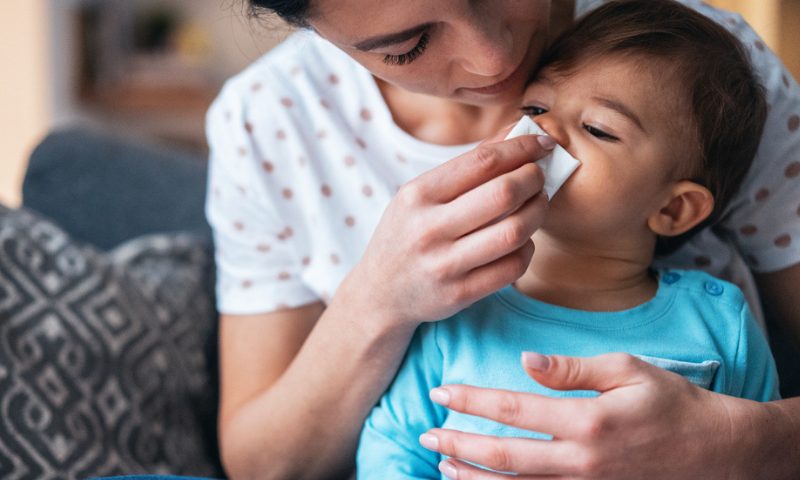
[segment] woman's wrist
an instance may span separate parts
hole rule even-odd
[[[381,295],[376,291],[384,286],[371,285],[369,281],[364,281],[357,266],[341,283],[329,305],[328,308],[338,312],[340,316],[359,325],[359,330],[372,337],[376,338],[401,336],[405,334],[411,334],[422,321],[408,318],[404,313],[395,310],[379,301]]]
[[[732,399],[737,405],[730,409],[731,435],[728,459],[737,466],[732,473],[732,478],[739,479],[766,478],[779,480],[800,478],[800,397],[764,403],[746,401],[739,399]]]

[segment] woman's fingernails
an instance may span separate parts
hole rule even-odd
[[[434,402],[443,406],[447,406],[450,402],[451,396],[450,392],[443,388],[439,387],[431,390],[429,394],[430,399]]]
[[[445,460],[439,463],[439,471],[449,478],[455,480],[457,480],[458,476],[458,472],[454,465],[448,460]]]
[[[549,368],[550,364],[550,360],[546,355],[542,355],[534,352],[522,352],[522,362],[525,367],[532,370],[544,372]]]
[[[438,451],[439,445],[439,441],[437,437],[428,433],[420,435],[419,440],[420,444],[427,449],[435,451]]]
[[[537,139],[540,145],[546,150],[550,150],[554,149],[557,144],[553,138],[547,135],[541,135],[537,137]]]

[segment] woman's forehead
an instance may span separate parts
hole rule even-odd
[[[449,16],[457,15],[470,2],[463,0],[314,0],[311,4],[309,23],[321,34],[332,41],[354,45],[377,36],[389,35],[405,31],[427,23],[437,22]]]

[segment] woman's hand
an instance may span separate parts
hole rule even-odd
[[[440,470],[450,478],[461,480],[498,479],[511,477],[470,466],[469,462],[502,472],[515,472],[522,478],[595,479],[689,479],[774,478],[759,476],[769,469],[756,454],[764,449],[749,431],[780,419],[780,407],[725,396],[698,388],[678,375],[653,366],[627,354],[610,354],[587,358],[548,356],[526,353],[522,360],[529,375],[542,385],[559,390],[596,390],[601,394],[594,398],[553,398],[532,394],[449,385],[431,391],[432,400],[456,411],[487,418],[512,426],[553,435],[554,441],[491,437],[435,428],[419,438],[423,446],[454,458],[441,462]]]
[[[349,308],[369,313],[371,318],[386,318],[389,323],[416,327],[420,322],[439,320],[455,313],[474,302],[520,277],[528,267],[534,248],[530,237],[542,223],[548,201],[542,193],[543,174],[535,162],[556,145],[549,137],[525,136],[501,142],[508,130],[475,149],[423,174],[402,187],[386,209],[361,260],[342,284],[333,301],[347,302]]]

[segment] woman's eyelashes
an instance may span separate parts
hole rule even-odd
[[[428,45],[429,39],[429,33],[427,31],[421,35],[417,44],[409,51],[403,54],[395,55],[388,54],[384,56],[383,62],[389,65],[403,65],[411,63],[416,59],[424,52]]]

